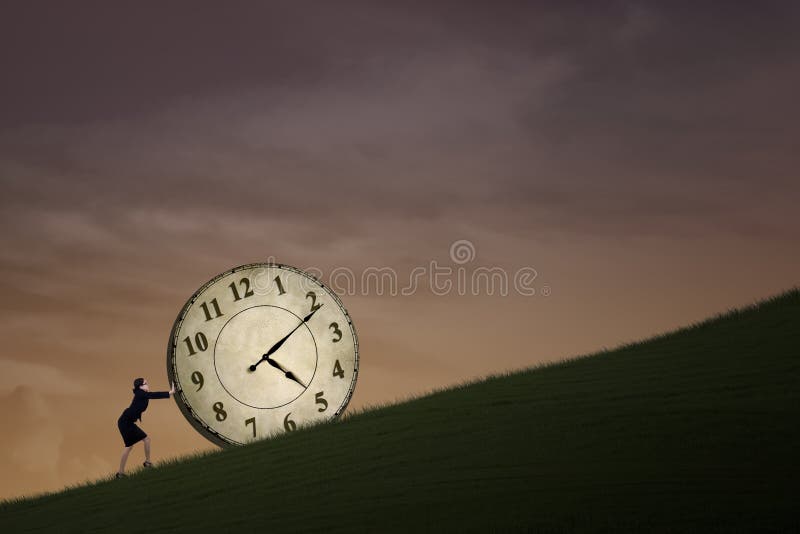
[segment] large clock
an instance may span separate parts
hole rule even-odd
[[[337,295],[311,274],[290,266],[272,263],[258,263],[240,266],[217,275],[197,290],[184,305],[172,328],[167,351],[167,372],[177,391],[175,398],[183,415],[205,437],[219,446],[239,445],[337,417],[342,413],[351,398],[358,376],[358,341],[352,321]]]

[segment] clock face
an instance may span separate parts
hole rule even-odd
[[[242,444],[282,432],[294,430],[303,424],[318,422],[336,417],[344,410],[352,395],[358,372],[358,345],[356,333],[349,315],[336,295],[312,275],[286,265],[264,263],[244,265],[220,274],[202,286],[186,303],[174,324],[167,349],[167,371],[176,388],[176,399],[183,414],[202,435],[221,446]]]

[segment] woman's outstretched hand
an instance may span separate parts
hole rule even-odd
[[[170,395],[174,395],[175,391],[175,387],[173,382],[171,382],[171,388],[169,392]]]

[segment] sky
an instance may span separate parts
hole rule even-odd
[[[238,2],[10,2],[0,6],[0,332],[0,427],[0,499],[54,489],[115,473],[123,446],[115,421],[130,401],[133,378],[146,376],[153,390],[167,390],[166,346],[174,319],[191,294],[214,275],[243,263],[274,261],[312,270],[337,289],[360,337],[360,372],[348,412],[398,401],[477,378],[585,354],[663,332],[795,287],[800,269],[800,180],[800,50],[798,4],[790,2]],[[194,430],[171,401],[152,401],[141,426],[151,436],[154,460],[216,448]],[[130,454],[129,467],[143,462],[141,444]],[[491,285],[476,273],[496,273]]]

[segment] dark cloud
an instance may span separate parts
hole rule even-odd
[[[2,138],[5,199],[17,205],[87,209],[113,226],[116,214],[143,205],[199,218],[196,212],[235,212],[347,224],[351,214],[437,218],[468,212],[476,225],[487,202],[529,209],[553,214],[552,226],[564,227],[562,219],[579,220],[591,203],[593,215],[624,218],[643,208],[659,216],[682,216],[693,205],[699,218],[708,213],[703,184],[757,179],[786,187],[798,162],[790,139],[797,137],[795,96],[798,86],[792,4],[765,4],[752,9],[653,4],[567,4],[559,7],[511,3],[500,6],[420,3],[406,6],[354,3],[337,6],[250,3],[222,12],[214,5],[139,7],[127,13],[90,3],[80,8],[33,7],[6,19],[10,70],[5,105],[6,132]],[[754,193],[746,190],[727,207],[737,212]],[[751,227],[786,227],[783,222],[752,221]],[[687,195],[675,206],[678,182]],[[548,202],[554,196],[569,202]]]

